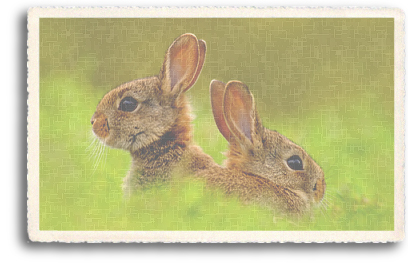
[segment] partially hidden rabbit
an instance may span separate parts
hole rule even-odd
[[[98,104],[96,110],[91,119],[92,128],[95,135],[107,146],[123,149],[130,152],[132,159],[131,168],[124,180],[123,185],[125,196],[130,196],[135,189],[148,186],[150,184],[168,180],[175,172],[192,175],[201,170],[216,164],[211,157],[203,153],[202,149],[194,144],[192,139],[191,112],[189,103],[185,94],[195,83],[203,67],[206,51],[206,43],[202,40],[198,40],[195,35],[187,33],[180,36],[169,47],[164,59],[159,75],[135,80],[121,85],[107,93]]]
[[[205,177],[208,183],[223,190],[228,194],[236,195],[245,202],[252,202],[259,203],[286,213],[295,214],[302,214],[308,211],[322,200],[324,195],[326,186],[323,171],[315,161],[299,146],[277,132],[264,128],[256,110],[253,96],[246,85],[239,81],[231,81],[226,84],[213,79],[210,86],[211,101],[214,118],[219,130],[229,143],[225,168],[208,168]]]

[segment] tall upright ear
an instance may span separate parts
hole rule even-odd
[[[210,89],[211,103],[214,119],[219,130],[224,137],[227,141],[230,141],[231,135],[231,133],[225,121],[223,110],[223,101],[225,89],[226,84],[220,81],[216,80],[212,80],[210,85]]]
[[[204,64],[206,52],[206,44],[204,40],[198,40],[199,55],[199,59],[196,71],[193,78],[190,83],[183,91],[184,92],[186,91],[194,85],[200,74],[203,66]]]
[[[230,131],[237,139],[241,144],[252,145],[253,141],[253,137],[255,130],[255,122],[256,116],[253,96],[246,85],[239,81],[229,81],[226,86],[224,96],[224,102],[223,106],[225,121]]]
[[[204,61],[206,50],[206,46],[205,42],[197,39],[195,35],[188,33],[182,35],[175,40],[169,48],[166,54],[164,62],[161,70],[160,77],[162,85],[162,89],[167,92],[176,93],[187,91],[196,81],[201,71]]]

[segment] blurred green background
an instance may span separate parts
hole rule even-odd
[[[393,230],[394,226],[394,32],[393,19],[308,18],[294,19],[270,18],[130,19],[80,19],[40,18],[40,230]],[[206,189],[203,182],[189,178],[177,178],[165,185],[141,192],[127,201],[122,200],[121,183],[129,168],[131,159],[127,152],[103,147],[92,137],[90,119],[98,103],[105,93],[123,82],[158,74],[167,49],[175,38],[188,31],[207,42],[207,55],[203,70],[195,86],[188,92],[193,108],[195,141],[220,164],[225,158],[222,153],[227,149],[227,143],[218,131],[212,117],[209,98],[209,85],[212,78],[224,81],[239,80],[247,84],[254,95],[259,112],[265,126],[279,132],[303,147],[324,170],[327,184],[326,198],[322,206],[315,210],[312,218],[292,220],[256,206],[243,206],[234,198],[226,198],[220,191]]]

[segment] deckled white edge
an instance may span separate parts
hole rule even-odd
[[[31,241],[48,242],[390,242],[401,241],[404,237],[404,143],[404,130],[405,126],[404,113],[404,77],[405,73],[404,64],[405,53],[404,46],[404,20],[405,16],[402,10],[393,8],[294,8],[218,7],[151,7],[145,8],[137,7],[51,8],[33,8],[28,11],[28,151],[28,194],[28,233]],[[39,231],[39,224],[39,19],[48,17],[90,17],[111,17],[126,17],[131,18],[154,17],[297,17],[335,17],[340,18],[385,17],[394,18],[395,48],[395,80],[394,133],[395,139],[394,172],[395,182],[394,231]]]

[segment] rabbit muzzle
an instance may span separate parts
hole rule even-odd
[[[316,183],[314,189],[313,187],[314,197],[314,201],[315,203],[319,203],[321,202],[323,198],[325,193],[326,185],[324,178],[324,177],[320,178],[319,178]]]
[[[92,129],[95,135],[102,140],[105,140],[109,135],[109,126],[108,119],[105,114],[99,112],[95,112],[91,119]]]

